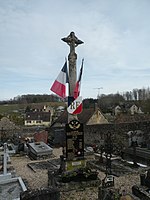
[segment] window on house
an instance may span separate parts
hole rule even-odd
[[[41,123],[41,120],[37,120],[36,123]]]

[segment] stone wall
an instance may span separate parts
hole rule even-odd
[[[84,143],[86,144],[90,144],[99,143],[104,140],[108,132],[117,136],[121,136],[122,138],[127,139],[127,133],[130,131],[140,130],[144,132],[145,138],[150,132],[150,121],[145,121],[143,122],[126,123],[122,123],[114,124],[115,123],[109,124],[89,125],[85,125],[84,128]],[[55,127],[56,128],[50,129],[50,134],[53,134],[55,131],[60,129],[60,126],[59,128]],[[62,139],[59,134],[60,139],[58,138],[56,138],[56,140],[61,142],[62,144]],[[62,126],[61,129],[65,130],[64,126],[63,128]],[[57,134],[55,134],[55,137],[57,137]]]
[[[144,132],[145,138],[150,132],[150,122],[145,121],[147,122],[142,122],[128,123],[110,124],[91,125],[85,126],[84,129],[84,140],[85,144],[89,144],[96,143],[102,140],[104,140],[107,134],[107,133],[111,133],[113,136],[113,134],[117,136],[121,136],[121,137],[126,139],[127,137],[127,133],[130,131],[140,130]]]

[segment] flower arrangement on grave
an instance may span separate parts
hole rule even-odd
[[[61,176],[61,181],[65,183],[65,182],[76,181],[83,181],[96,180],[98,177],[98,172],[87,167],[83,168],[80,168],[70,171],[63,172]]]

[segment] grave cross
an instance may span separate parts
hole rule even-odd
[[[4,154],[3,167],[3,174],[6,175],[7,173],[7,143],[4,143]]]

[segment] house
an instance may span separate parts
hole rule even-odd
[[[65,110],[65,107],[63,106],[58,106],[56,110],[58,111],[62,111],[61,112]]]
[[[53,108],[47,105],[32,105],[30,111],[35,112],[51,112],[52,115],[54,111],[54,109]]]
[[[51,114],[50,112],[46,112],[40,111],[42,112],[28,112],[26,113],[25,122],[25,126],[50,126],[51,122]]]
[[[123,112],[122,111],[122,110],[120,106],[118,104],[114,109],[114,114],[117,115]]]
[[[140,107],[139,107],[134,104],[130,107],[129,111],[130,110],[131,115],[138,114],[143,114],[143,112],[142,112]]]
[[[95,108],[92,108],[88,109],[83,109],[83,111],[78,115],[77,116],[79,121],[85,125],[91,125],[102,124],[106,124],[110,123],[108,121],[102,113],[99,108],[93,109]],[[68,123],[68,114],[66,110],[60,115],[61,116],[57,118],[51,126],[52,127],[65,127],[65,124]]]
[[[46,105],[42,106],[44,105],[32,105],[31,109],[27,112],[26,113],[25,122],[25,126],[50,126],[52,121],[52,116],[54,113],[54,109],[51,107]]]
[[[116,117],[118,114],[124,113],[128,114],[127,113],[131,115],[138,114],[143,114],[143,111],[142,113],[141,108],[134,104],[130,105],[132,104],[126,104],[128,105],[123,104],[125,105],[117,105],[114,109],[114,113]]]

